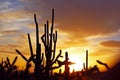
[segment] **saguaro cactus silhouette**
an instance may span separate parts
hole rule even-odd
[[[44,55],[41,53],[41,44],[39,42],[39,33],[38,24],[36,19],[36,15],[34,13],[34,18],[36,26],[36,53],[34,56],[33,51],[33,50],[31,42],[31,39],[29,33],[28,34],[28,40],[29,44],[30,52],[31,55],[29,59],[26,58],[20,51],[16,49],[16,52],[21,55],[24,60],[27,61],[26,67],[26,70],[28,70],[28,67],[27,66],[30,64],[28,63],[32,61],[35,65],[34,72],[34,74],[36,78],[36,80],[37,80],[43,75],[41,75],[43,70],[43,66],[42,63]]]
[[[55,57],[56,51],[57,36],[57,32],[56,30],[54,34],[53,32],[54,24],[54,10],[52,10],[52,21],[51,25],[52,23],[51,28],[49,33],[49,21],[47,21],[47,22],[44,26],[44,33],[42,37],[41,38],[45,48],[45,54],[46,62],[46,66],[45,70],[46,68],[45,72],[47,77],[51,76],[50,75],[50,71],[57,68],[61,67],[61,66],[64,64],[53,67],[53,65],[55,62],[59,62],[57,63],[61,62],[57,59],[61,56],[62,51],[60,50],[59,54]]]
[[[45,27],[43,36],[41,37],[45,50],[44,48],[45,52],[43,53],[41,53],[41,45],[39,41],[39,32],[38,25],[35,13],[34,15],[34,19],[36,26],[36,54],[33,54],[33,50],[31,42],[31,39],[29,33],[28,34],[28,39],[30,51],[31,56],[30,56],[28,60],[20,51],[16,49],[16,52],[20,55],[21,55],[24,60],[27,61],[26,67],[31,61],[35,64],[34,72],[36,80],[41,79],[45,76],[45,77],[49,78],[50,76],[50,71],[57,68],[62,67],[60,66],[64,65],[64,61],[62,62],[58,60],[59,56],[60,58],[61,56],[62,51],[60,50],[58,55],[55,55],[56,53],[55,54],[56,50],[57,36],[57,32],[56,30],[54,34],[53,32],[54,24],[54,10],[52,10],[52,23],[50,31],[52,32],[49,32],[49,21],[47,21],[47,23],[43,26]],[[55,64],[57,61],[58,65],[59,66],[53,66],[54,62]],[[44,61],[42,60],[46,60],[45,67],[43,64]],[[45,53],[45,57],[44,55]],[[61,63],[63,64],[60,64]]]
[[[88,70],[88,50],[86,50],[86,70]]]
[[[10,72],[18,67],[15,65],[15,64],[17,60],[18,57],[15,57],[12,63],[10,63],[10,60],[7,56],[5,63],[8,70]]]
[[[17,66],[15,64],[17,60],[18,57],[16,56],[12,62],[11,62],[9,58],[7,56],[6,60],[3,60],[2,58],[2,62],[0,64],[0,80],[10,80],[9,77],[12,72],[12,71],[17,70]]]
[[[25,80],[28,78],[27,76],[29,72],[29,68],[31,67],[30,61],[31,63],[32,59],[33,56],[30,56],[28,60],[20,51],[16,50],[17,53],[22,56],[22,57],[26,62],[26,64],[24,74],[22,79]]]
[[[69,76],[68,78],[69,74],[69,69],[70,71],[69,66],[68,60],[69,60],[68,56],[68,52],[66,52],[65,55],[65,62],[66,60],[65,65],[65,73],[64,71],[65,75],[65,80],[69,80]]]
[[[7,57],[5,62],[6,72],[7,70],[6,74],[7,73],[5,77],[3,77],[7,80],[9,80],[9,75],[10,75],[12,71],[17,69],[17,66],[15,64],[17,60],[18,57],[16,56],[13,61],[12,63],[11,63],[9,58]]]

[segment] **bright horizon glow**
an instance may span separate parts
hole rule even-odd
[[[71,47],[71,48],[67,48],[66,51],[68,51],[69,61],[70,61],[76,64],[69,65],[70,68],[70,72],[72,72],[74,70],[74,71],[79,71],[83,69],[83,63],[85,63],[85,58],[86,58],[85,55],[86,55],[86,49],[90,49],[90,48],[86,48],[85,46],[84,49],[80,47]],[[86,49],[85,49],[86,48]]]
[[[80,58],[80,57],[76,55],[77,56],[74,56],[70,57],[70,60],[68,60],[72,62],[75,63],[75,64],[69,66],[70,68],[70,72],[74,71],[72,70],[79,71],[83,69],[83,62]]]

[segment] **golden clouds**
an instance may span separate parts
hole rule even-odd
[[[105,42],[101,42],[100,44],[107,47],[116,47],[120,48],[120,41],[103,41]]]
[[[7,21],[5,20],[9,21],[7,20],[13,21],[22,19],[22,20],[26,19],[25,20],[29,18],[30,18],[30,15],[32,18],[31,13],[27,12],[23,10],[18,10],[20,9],[11,11],[1,12],[0,15],[0,20],[2,20]]]
[[[120,27],[119,23],[120,19],[120,5],[118,2],[118,0],[114,0],[114,4],[112,0],[110,2],[102,0],[103,1],[93,1],[85,0],[87,1],[75,0],[69,0],[69,2],[64,0],[18,0],[22,2],[21,7],[17,8],[18,9],[13,8],[8,10],[0,11],[0,41],[1,47],[0,51],[3,52],[11,53],[15,53],[15,48],[19,49],[23,54],[29,54],[29,47],[27,37],[27,33],[30,33],[34,49],[35,50],[35,31],[33,27],[35,26],[33,16],[34,13],[37,14],[37,18],[38,22],[40,25],[40,27],[44,25],[45,21],[46,20],[50,18],[50,12],[52,8],[55,8],[55,29],[57,29],[59,34],[58,35],[58,41],[57,48],[60,49],[71,51],[69,55],[72,55],[72,52],[77,54],[81,53],[87,49],[90,51],[90,55],[93,59],[92,60],[94,61],[100,57],[100,59],[107,60],[106,58],[110,58],[115,55],[119,56],[118,52],[119,52],[118,48],[120,48],[120,34],[119,36],[120,31]],[[2,6],[9,8],[8,6],[11,4],[7,3],[6,3]],[[44,30],[42,27],[40,30],[40,35]],[[110,49],[112,48],[116,49],[114,50]],[[18,5],[16,4],[15,8]],[[118,54],[113,54],[113,53],[117,53]],[[81,50],[82,52],[78,51]]]
[[[1,53],[5,53],[6,55],[6,53],[10,54],[14,54],[15,52],[14,48],[21,47],[19,45],[11,44],[3,44],[5,45],[0,45],[0,51]]]
[[[19,32],[20,31],[14,30],[10,30],[6,31],[1,31],[0,34],[7,34],[5,35],[10,34],[15,34]]]

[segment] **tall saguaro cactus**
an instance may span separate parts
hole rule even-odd
[[[44,55],[45,54],[41,53],[41,45],[39,41],[39,34],[38,23],[37,22],[36,15],[34,15],[34,18],[36,26],[36,58],[33,58],[33,63],[34,61],[35,67],[34,72],[36,77],[39,79],[39,77],[41,74],[43,70],[43,66],[42,62],[44,57]],[[31,51],[31,55],[34,55],[32,53],[34,52]]]
[[[31,40],[29,33],[28,34],[28,39],[30,51],[31,56],[30,56],[28,60],[20,51],[16,49],[16,52],[20,55],[21,55],[23,59],[27,62],[27,66],[26,64],[27,67],[31,61],[35,64],[34,72],[36,80],[43,79],[42,77],[44,77],[44,76],[48,78],[50,77],[50,71],[57,68],[62,67],[60,66],[64,65],[64,63],[65,61],[62,62],[57,59],[60,57],[61,57],[62,50],[61,52],[61,49],[58,55],[54,55],[57,53],[55,53],[56,51],[57,35],[57,31],[54,32],[56,33],[53,32],[54,24],[54,10],[52,10],[52,23],[50,31],[49,30],[49,21],[47,21],[47,22],[44,26],[45,30],[44,28],[44,33],[42,37],[41,38],[45,49],[43,50],[45,50],[44,55],[45,53],[45,57],[42,52],[41,54],[41,45],[39,41],[39,32],[38,25],[35,13],[34,15],[34,19],[36,26],[36,52],[37,53],[33,54],[33,50]],[[57,61],[58,65],[59,66],[53,66],[54,62],[55,64]],[[44,61],[42,60],[46,60],[45,65],[44,67],[43,63]]]
[[[38,24],[36,19],[36,15],[34,13],[34,18],[36,26],[36,53],[34,56],[33,51],[31,40],[29,32],[28,35],[28,39],[30,51],[31,56],[30,56],[28,60],[20,51],[16,49],[16,52],[20,55],[21,55],[24,60],[28,62],[27,63],[26,66],[27,66],[30,64],[28,63],[32,61],[35,65],[34,72],[36,80],[38,80],[42,75],[41,76],[43,69],[43,64],[42,63],[44,55],[41,53],[41,44],[39,42],[39,33]],[[27,68],[28,67],[26,67],[26,68]]]
[[[88,70],[88,50],[86,50],[86,70]]]
[[[56,52],[55,54],[56,50],[57,36],[57,32],[56,30],[54,34],[53,32],[54,24],[54,10],[52,10],[52,21],[51,25],[52,23],[51,28],[49,32],[49,21],[47,21],[47,22],[44,26],[44,33],[42,37],[41,38],[45,48],[45,54],[46,62],[46,66],[45,70],[46,68],[45,72],[47,77],[51,76],[50,75],[50,71],[53,69],[59,68],[61,65],[59,65],[55,67],[53,67],[53,64],[56,62],[61,62],[57,59],[61,56],[61,49],[60,52],[57,56],[56,58],[55,56]]]

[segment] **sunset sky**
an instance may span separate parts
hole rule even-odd
[[[97,60],[101,60],[99,61],[105,62],[111,67],[118,62],[120,62],[120,0],[0,0],[0,62],[4,57],[4,61],[7,56],[11,58],[12,61],[13,57],[18,56],[16,52],[15,53],[15,49],[18,49],[27,56],[29,54],[29,50],[27,39],[27,33],[31,34],[33,46],[35,46],[35,27],[33,15],[36,14],[39,25],[40,31],[40,36],[42,36],[43,31],[43,27],[46,22],[46,20],[51,20],[51,10],[55,8],[55,25],[54,29],[58,31],[58,35],[57,50],[62,49],[63,53],[62,52],[63,57],[66,50],[69,54],[69,57],[71,61],[76,62],[78,67],[83,67],[83,62],[85,62],[85,53],[87,49],[89,52],[89,66],[98,65],[98,67],[103,68],[104,70],[104,66],[99,65],[96,61]],[[22,60],[20,56],[18,62]],[[74,68],[78,69],[74,66],[70,68]]]

